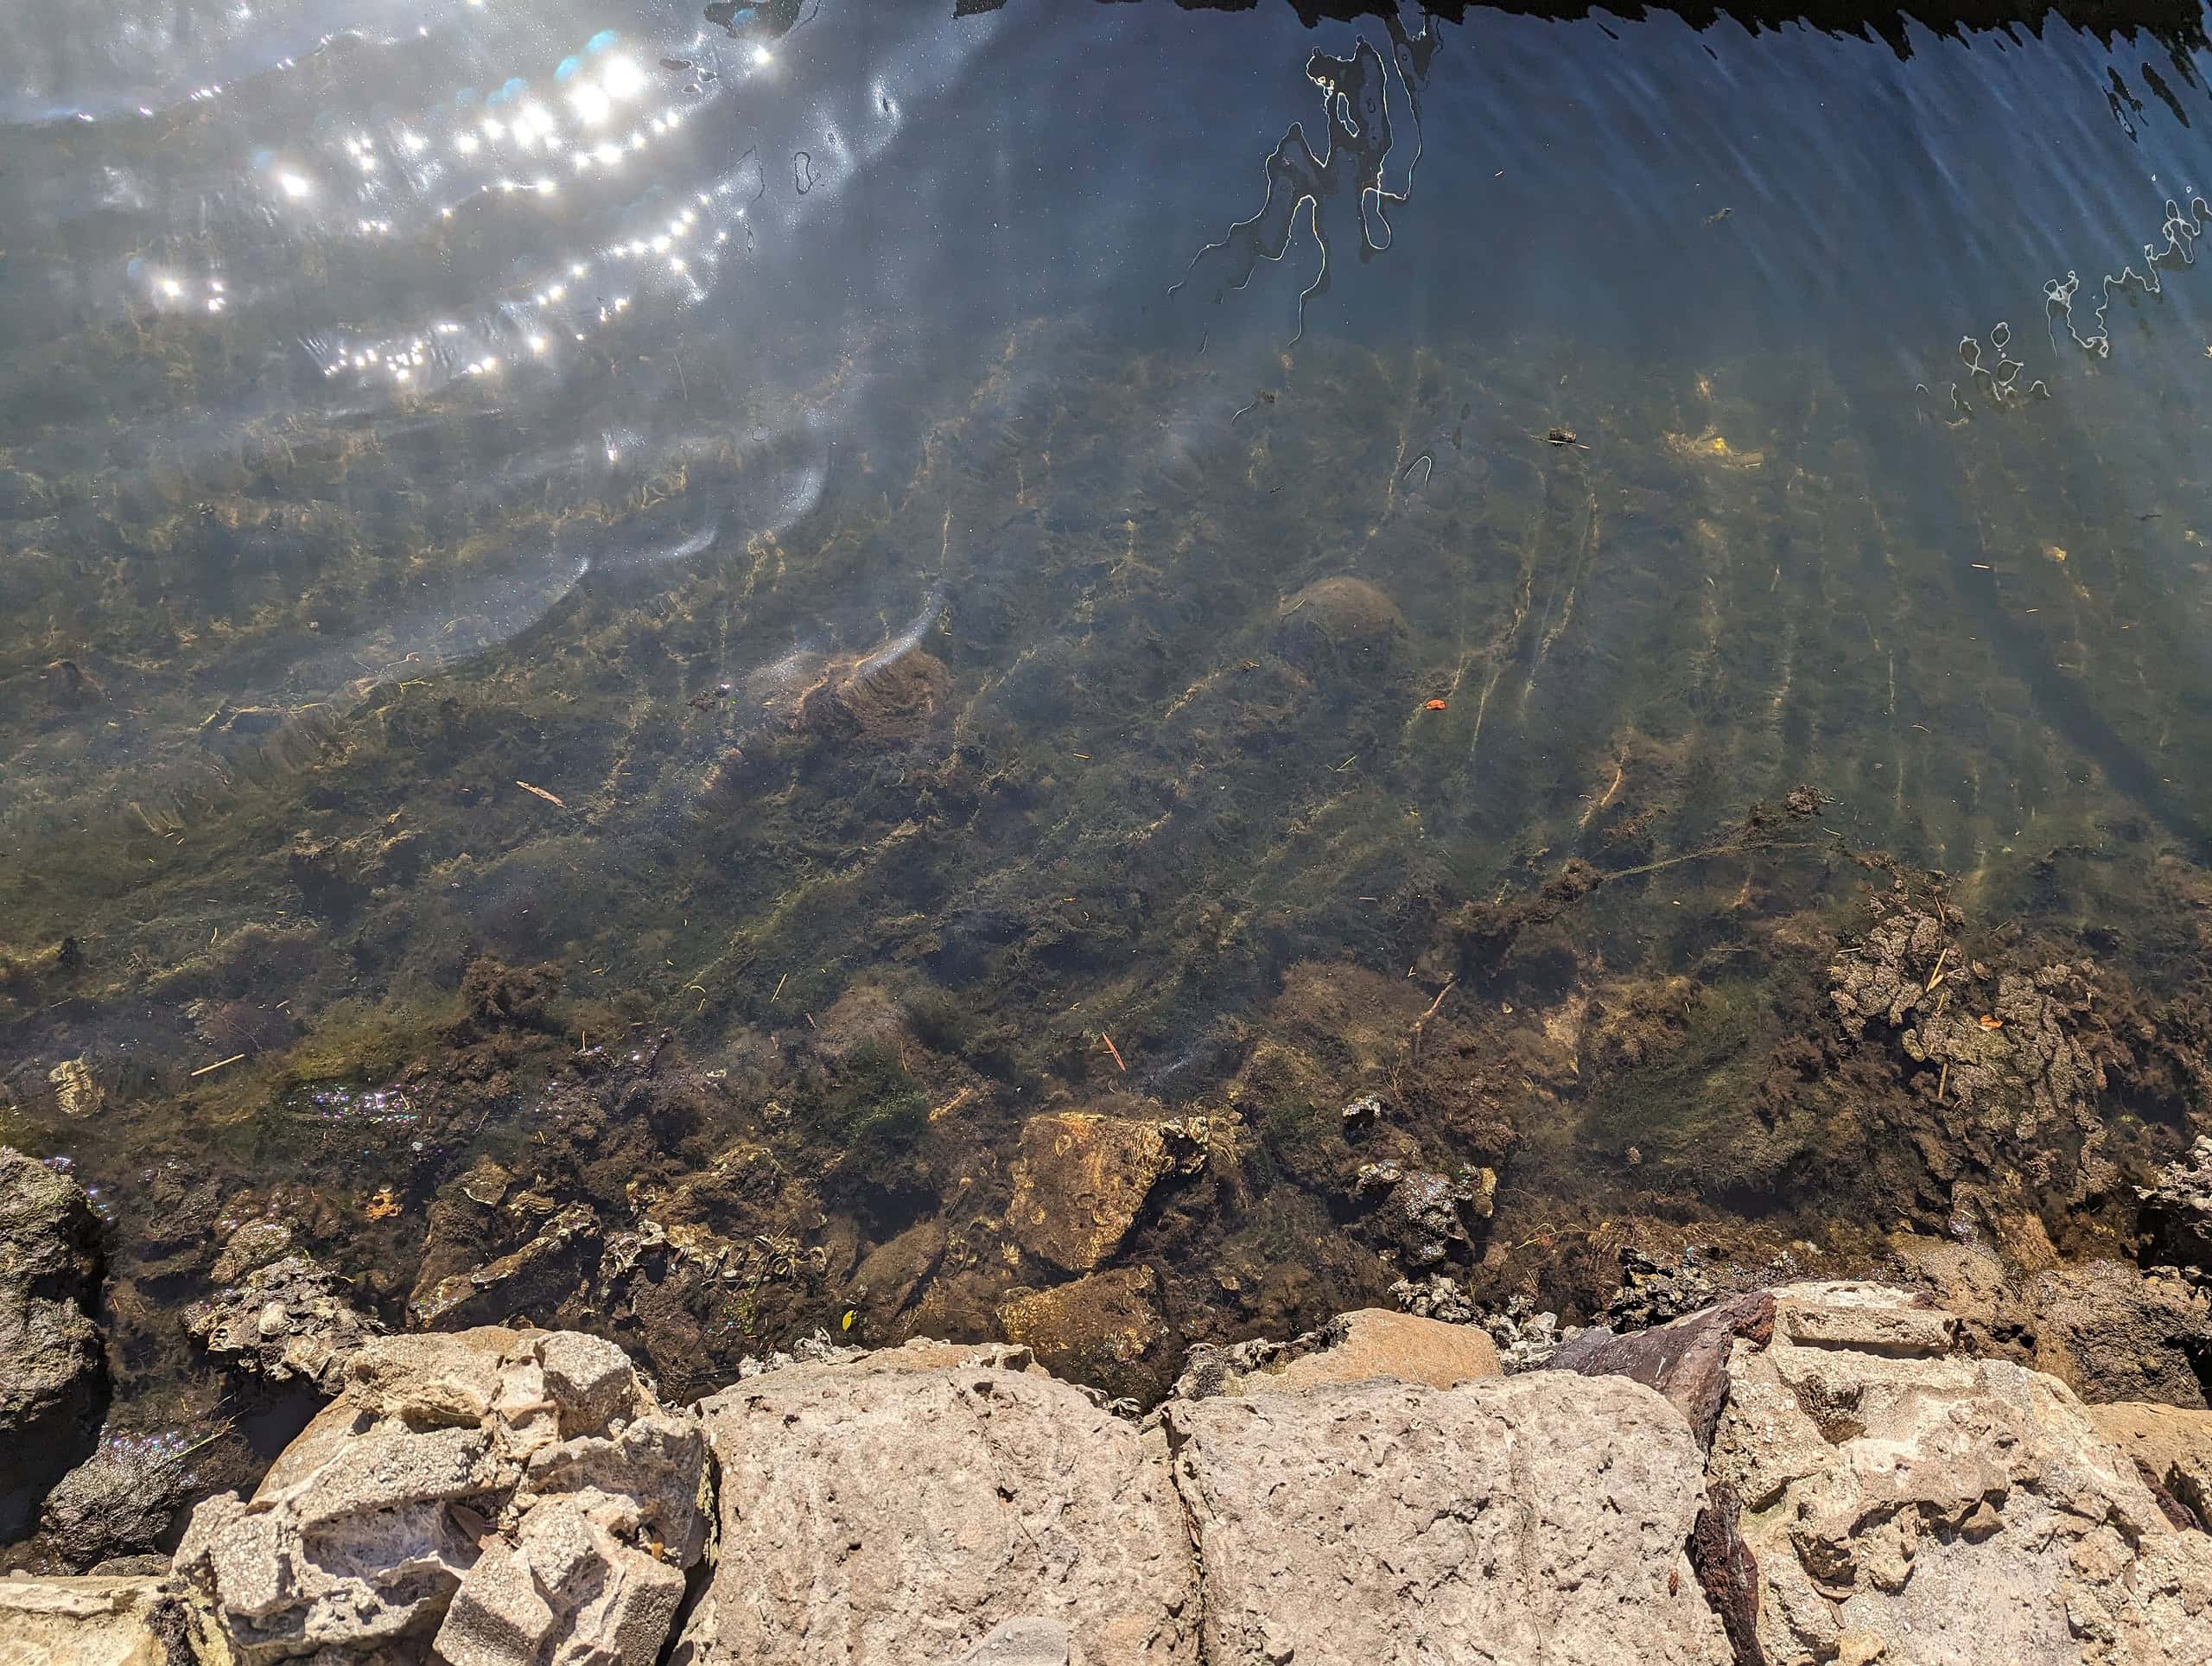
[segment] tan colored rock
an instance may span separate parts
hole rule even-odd
[[[1007,1340],[1028,1346],[1049,1369],[1087,1378],[1116,1376],[1114,1368],[1130,1366],[1151,1355],[1167,1332],[1158,1307],[1160,1280],[1149,1266],[1116,1269],[1011,1299],[997,1309],[996,1319]]]
[[[918,1371],[870,1356],[852,1363],[769,1370],[700,1404],[720,1469],[721,1541],[716,1576],[684,1630],[677,1654],[696,1666],[772,1660],[787,1666],[931,1666],[1045,1658],[1062,1627],[1071,1660],[1098,1666],[1196,1662],[1197,1587],[1187,1536],[1166,1471],[1164,1436],[1110,1415],[1067,1383],[985,1365]]]
[[[1175,1445],[1175,1481],[1195,1523],[1204,1585],[1204,1658],[1212,1666],[1383,1661],[1442,1666],[1510,1662],[1569,1666],[1729,1663],[1730,1650],[1691,1573],[1684,1548],[1704,1497],[1700,1455],[1680,1414],[1656,1392],[1621,1377],[1536,1373],[1440,1389],[1378,1380],[1299,1395],[1262,1394],[1169,1402],[1165,1415]]]
[[[1891,1287],[1870,1282],[1841,1281],[1799,1284],[1774,1293],[1776,1334],[1797,1346],[1838,1348],[1884,1355],[1940,1357],[1953,1351],[1959,1339],[1960,1321],[1952,1313],[1909,1298]]]
[[[2118,1403],[2085,1408],[2086,1415],[2103,1436],[2202,1523],[2212,1526],[2212,1411],[2139,1403]]]
[[[1711,1478],[1733,1487],[1745,1505],[1738,1529],[1759,1564],[1759,1642],[1771,1666],[1806,1666],[1845,1658],[1947,1666],[2056,1666],[2060,1663],[2212,1661],[2212,1537],[2178,1531],[2065,1384],[2012,1363],[1942,1353],[1942,1328],[1907,1294],[1859,1284],[1791,1287],[1775,1292],[1777,1323],[1769,1347],[1739,1341],[1732,1363],[1732,1387],[1713,1445]]]
[[[683,1589],[683,1572],[704,1549],[705,1436],[694,1420],[663,1412],[619,1347],[582,1334],[488,1328],[446,1335],[377,1338],[346,1362],[345,1390],[282,1454],[250,1501],[225,1495],[200,1504],[179,1548],[175,1569],[206,1598],[232,1652],[247,1666],[329,1649],[353,1655],[430,1641],[452,1666],[651,1666],[665,1639]]]
[[[1095,1269],[1121,1249],[1156,1183],[1167,1173],[1173,1160],[1166,1137],[1156,1123],[1072,1111],[1033,1116],[1022,1128],[1013,1167],[1013,1194],[1007,1218],[1008,1230],[1020,1248],[1067,1273],[1083,1274]]]
[[[156,1625],[156,1610],[163,1604],[159,1577],[0,1578],[0,1666],[169,1666],[170,1656]]]
[[[1495,1343],[1479,1326],[1445,1323],[1382,1309],[1367,1309],[1341,1316],[1313,1335],[1311,1348],[1286,1344],[1278,1357],[1245,1370],[1232,1368],[1222,1373],[1216,1392],[1232,1395],[1273,1391],[1296,1392],[1382,1378],[1443,1389],[1503,1374]]]

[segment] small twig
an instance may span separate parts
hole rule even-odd
[[[1425,1024],[1429,1017],[1433,1016],[1456,982],[1456,977],[1448,980],[1421,1019],[1416,1021],[1416,1027]]]
[[[189,1072],[189,1077],[195,1078],[207,1074],[249,1057],[246,1052],[239,1052],[228,1058],[204,1066]]]
[[[770,1004],[773,1005],[788,979],[788,972],[780,976],[775,989],[772,994]]]
[[[1931,975],[1924,987],[1923,993],[1931,993],[1944,976],[1943,967],[1951,951],[1949,945],[1946,944],[1940,953]]]
[[[1946,1059],[1943,1062],[1939,1075],[1939,1081],[1936,1097],[1940,1103],[1943,1097],[1948,1078],[1949,1059]]]
[[[1127,1065],[1109,1034],[1102,1032],[1101,1040],[1121,1072],[1127,1073]]]
[[[519,788],[564,811],[568,808],[563,801],[550,792],[518,779],[514,783]]]

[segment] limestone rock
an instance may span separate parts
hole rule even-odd
[[[72,1180],[12,1148],[0,1148],[0,1542],[21,1536],[29,1526],[42,1494],[90,1445],[105,1383],[100,1335],[90,1314],[97,1298],[99,1227],[85,1193]]]
[[[250,1501],[226,1495],[200,1504],[176,1555],[176,1569],[211,1603],[227,1643],[244,1666],[331,1649],[350,1655],[430,1643],[453,1666],[650,1666],[664,1644],[683,1588],[683,1571],[704,1548],[705,1435],[693,1420],[664,1412],[616,1346],[579,1333],[484,1329],[443,1335],[376,1338],[346,1363],[344,1392],[285,1450]]]
[[[1203,1657],[1221,1666],[1282,1662],[1421,1661],[1426,1666],[1539,1661],[1551,1666],[1728,1663],[1730,1648],[1694,1580],[1684,1549],[1704,1498],[1700,1455],[1679,1414],[1655,1392],[1622,1378],[1535,1372],[1441,1390],[1381,1380],[1301,1395],[1263,1394],[1170,1402],[1164,1415],[1175,1449],[1175,1481],[1195,1523],[1203,1580]]]
[[[1065,1383],[984,1365],[916,1370],[874,1355],[847,1364],[792,1367],[760,1376],[709,1399],[699,1407],[720,1467],[721,1541],[716,1574],[677,1646],[690,1666],[774,1660],[786,1666],[930,1666],[1071,1658],[1095,1666],[1196,1662],[1196,1580],[1183,1521],[1166,1472],[1163,1434],[1141,1432]],[[1071,1653],[1052,1656],[1051,1627],[1063,1628]]]
[[[1064,1271],[1080,1275],[1094,1270],[1121,1249],[1155,1186],[1173,1164],[1167,1139],[1157,1123],[1084,1113],[1053,1113],[1031,1117],[1021,1129],[1013,1167],[1013,1194],[1007,1218],[1009,1232],[1022,1249]]]
[[[294,1254],[255,1268],[241,1282],[186,1309],[185,1327],[213,1355],[246,1372],[278,1383],[300,1378],[326,1395],[337,1392],[346,1360],[383,1326],[353,1306],[347,1281],[305,1255]]]
[[[1712,1480],[1742,1497],[1741,1536],[1758,1561],[1760,1646],[1773,1666],[1847,1659],[2052,1666],[2059,1663],[2202,1661],[2212,1657],[2212,1540],[2174,1528],[2126,1459],[2100,1437],[2084,1408],[2063,1384],[2013,1363],[1951,1354],[1944,1318],[1881,1286],[1828,1284],[1776,1291],[1777,1322],[1770,1346],[1739,1340],[1713,1452]]]
[[[1497,1351],[1488,1334],[1475,1327],[1372,1308],[1340,1316],[1287,1344],[1262,1340],[1220,1347],[1205,1344],[1192,1349],[1174,1392],[1184,1399],[1269,1391],[1296,1392],[1382,1377],[1442,1388],[1502,1374]]]
[[[2188,1512],[2196,1526],[2212,1531],[2212,1412],[2157,1405],[2120,1403],[2085,1407],[2086,1415],[2099,1432],[2136,1466],[2139,1475]]]
[[[70,1578],[0,1578],[0,1666],[168,1666],[191,1660],[188,1638],[191,1622],[181,1605],[164,1597],[158,1576]]]

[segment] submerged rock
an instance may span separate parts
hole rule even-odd
[[[1356,1187],[1363,1194],[1382,1192],[1384,1201],[1375,1219],[1376,1228],[1408,1271],[1420,1273],[1449,1258],[1464,1262],[1472,1258],[1469,1224],[1491,1218],[1497,1181],[1494,1171],[1463,1165],[1452,1175],[1402,1168],[1396,1162],[1363,1163],[1357,1173]]]
[[[196,1481],[190,1462],[195,1444],[182,1434],[173,1432],[137,1433],[105,1431],[92,1455],[62,1478],[46,1496],[40,1517],[40,1540],[55,1563],[72,1569],[89,1570],[112,1560],[148,1553],[162,1544]]]
[[[184,1326],[214,1357],[273,1383],[301,1379],[324,1394],[336,1393],[346,1363],[363,1344],[383,1331],[381,1324],[353,1306],[348,1281],[306,1256],[294,1254],[256,1268],[243,1281],[186,1309]]]
[[[2187,1155],[2165,1166],[2150,1188],[2139,1188],[2143,1226],[2160,1258],[2185,1266],[2212,1271],[2212,1137],[2198,1137]]]
[[[1166,1374],[1141,1370],[1166,1335],[1166,1326],[1159,1311],[1160,1277],[1151,1267],[1115,1269],[1040,1291],[1014,1295],[997,1310],[998,1324],[1008,1340],[1032,1347],[1039,1359],[1055,1370],[1110,1386],[1115,1392],[1134,1391],[1150,1384],[1155,1396]]]
[[[1013,1166],[1013,1194],[1007,1217],[1010,1233],[1022,1249],[1065,1272],[1091,1272],[1121,1250],[1156,1185],[1174,1165],[1168,1138],[1158,1123],[1071,1111],[1033,1116],[1022,1127]]]
[[[1409,631],[1404,616],[1395,602],[1376,585],[1363,579],[1341,575],[1316,581],[1285,601],[1278,609],[1274,645],[1284,658],[1309,670],[1332,664],[1356,668],[1386,660],[1404,641]]]
[[[658,1657],[705,1538],[706,1444],[696,1422],[664,1411],[618,1347],[581,1333],[483,1329],[444,1335],[378,1338],[347,1363],[345,1390],[284,1453],[249,1501],[226,1494],[200,1504],[176,1555],[176,1569],[209,1605],[237,1660],[251,1666],[328,1649],[340,1657],[388,1649],[416,1659],[427,1647],[452,1665],[647,1666]]]
[[[0,1541],[16,1538],[28,1529],[43,1493],[91,1444],[105,1384],[100,1333],[91,1315],[98,1297],[99,1224],[82,1189],[64,1175],[13,1149],[0,1147]]]

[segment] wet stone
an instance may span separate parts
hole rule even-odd
[[[184,1326],[214,1357],[272,1383],[301,1379],[325,1394],[336,1392],[346,1362],[365,1343],[382,1331],[380,1323],[355,1307],[347,1280],[303,1255],[292,1255],[254,1269],[241,1283],[187,1308]]]
[[[1174,1164],[1167,1138],[1156,1123],[1085,1113],[1056,1113],[1031,1117],[1021,1130],[1014,1166],[1014,1191],[1007,1218],[1014,1239],[1026,1251],[1065,1271],[1081,1274],[1096,1269],[1121,1249],[1158,1183]]]
[[[0,1537],[15,1538],[29,1525],[43,1492],[91,1445],[103,1383],[102,1339],[89,1313],[97,1297],[99,1226],[85,1193],[71,1179],[17,1152],[0,1147]]]

